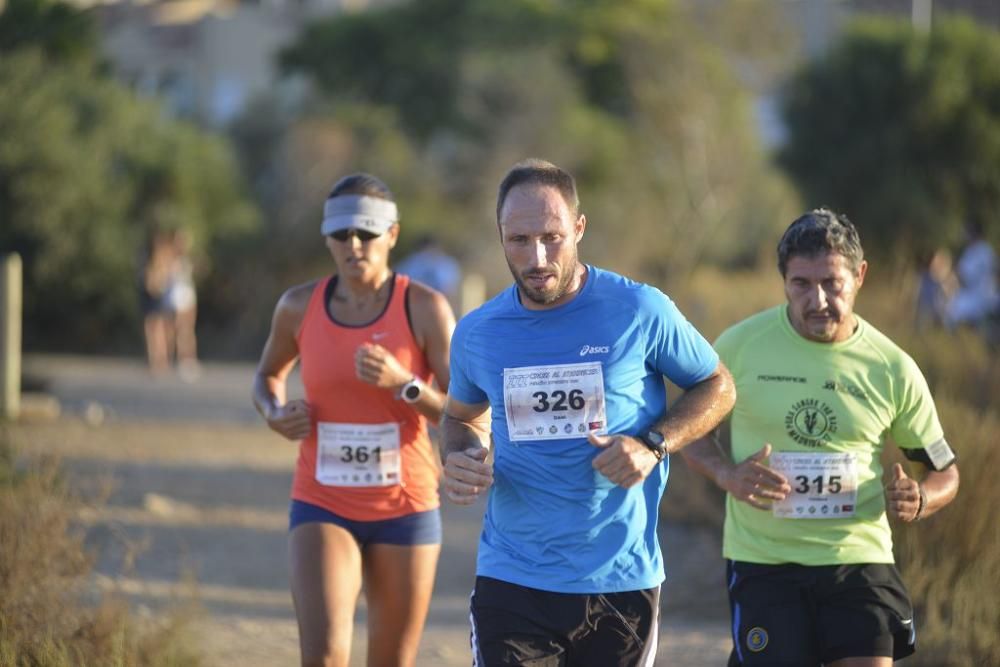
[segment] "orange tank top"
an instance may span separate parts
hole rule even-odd
[[[355,375],[354,354],[362,343],[376,343],[387,349],[416,376],[430,383],[431,373],[425,357],[413,335],[407,313],[408,276],[395,273],[388,302],[382,314],[367,325],[346,325],[335,322],[328,309],[336,277],[321,281],[315,286],[297,336],[305,398],[312,408],[313,428],[311,435],[302,441],[291,493],[293,499],[310,503],[352,520],[368,521],[390,519],[439,507],[439,468],[427,428],[427,420],[409,404],[396,398],[394,392],[365,383]]]

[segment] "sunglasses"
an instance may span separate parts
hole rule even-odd
[[[378,234],[369,231],[356,229],[341,229],[328,235],[338,242],[347,242],[352,236],[356,236],[362,243],[368,242],[382,235]]]

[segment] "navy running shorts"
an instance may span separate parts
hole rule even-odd
[[[893,564],[862,564],[815,566],[792,564],[765,565],[729,560],[727,565],[733,641],[729,667],[811,667],[850,657],[884,656],[899,660],[915,651],[915,632],[912,606],[898,571]]]
[[[369,544],[388,544],[409,546],[427,544],[440,544],[442,539],[442,526],[439,508],[385,520],[369,521],[359,521],[347,519],[318,506],[292,499],[289,514],[289,531],[301,524],[312,522],[329,523],[342,527],[353,535],[358,544],[363,547]]]

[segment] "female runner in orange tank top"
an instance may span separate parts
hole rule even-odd
[[[439,421],[449,378],[448,357],[454,317],[445,296],[390,270],[387,258],[400,233],[392,194],[381,181],[367,174],[355,174],[339,180],[325,203],[322,230],[337,269],[333,277],[291,288],[279,300],[254,380],[253,399],[269,427],[290,440],[302,441],[293,485],[289,540],[291,587],[298,621],[302,666],[346,667],[349,661],[356,601],[364,585],[368,606],[368,666],[413,666],[431,595],[440,545],[440,527],[437,460],[427,432],[427,422]],[[305,400],[286,400],[286,380],[296,361],[300,361]]]

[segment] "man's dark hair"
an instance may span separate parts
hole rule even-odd
[[[394,196],[386,184],[376,177],[366,173],[359,172],[345,176],[336,183],[327,199],[345,195],[354,195],[369,196],[394,202]]]
[[[570,212],[574,217],[578,215],[579,201],[575,181],[571,174],[557,166],[547,161],[535,158],[529,158],[514,165],[509,171],[501,182],[498,191],[496,210],[497,222],[500,223],[501,212],[505,201],[510,191],[516,186],[530,184],[554,187],[560,192]]]
[[[847,216],[824,208],[819,208],[808,212],[792,222],[783,235],[777,246],[778,266],[781,276],[785,276],[790,258],[794,256],[813,257],[826,253],[836,253],[842,255],[847,261],[852,273],[857,273],[864,258],[858,232]]]

